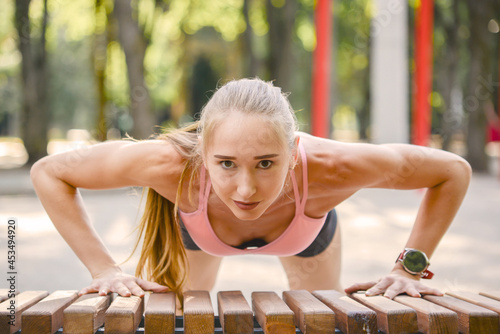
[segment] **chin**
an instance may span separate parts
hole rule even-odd
[[[232,207],[231,205],[231,210],[234,215],[238,219],[244,221],[252,221],[257,219],[261,217],[265,211],[265,208],[263,211],[262,208],[258,208],[251,210],[243,210],[237,207]]]
[[[252,221],[256,220],[262,216],[262,212],[246,212],[238,209],[234,209],[236,210],[233,210],[233,214],[240,220],[245,221]]]

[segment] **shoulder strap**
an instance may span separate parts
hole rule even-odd
[[[199,185],[200,183],[199,196],[199,202],[198,207],[199,209],[204,207],[210,192],[210,188],[211,184],[209,179],[206,183],[206,171],[204,165],[202,164],[200,168],[201,168],[200,173],[200,178]]]
[[[308,176],[307,159],[305,151],[301,142],[299,142],[298,146],[301,157],[302,170],[303,190],[302,198],[300,202],[300,205],[302,208],[305,207],[308,195]]]

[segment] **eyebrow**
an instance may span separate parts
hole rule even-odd
[[[266,154],[268,155],[255,156],[254,159],[257,160],[272,158],[279,156],[279,154]],[[218,155],[214,155],[214,157],[218,159],[231,160],[236,160],[237,158],[232,156]]]

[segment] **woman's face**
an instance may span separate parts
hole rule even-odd
[[[260,217],[273,202],[281,195],[291,162],[291,152],[283,141],[278,139],[276,133],[269,123],[257,117],[235,113],[223,121],[214,131],[204,153],[204,163],[209,173],[214,191],[221,200],[233,213],[236,217],[242,220],[254,220]]]

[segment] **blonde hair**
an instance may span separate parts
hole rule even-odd
[[[180,227],[178,212],[179,201],[185,180],[189,180],[188,191],[188,198],[192,202],[192,189],[194,184],[199,176],[199,170],[202,162],[201,153],[207,146],[214,131],[221,122],[228,117],[230,113],[239,112],[260,117],[272,124],[278,138],[292,150],[294,146],[297,124],[295,116],[287,97],[278,87],[274,87],[271,82],[266,82],[257,78],[236,80],[229,82],[217,90],[202,110],[200,120],[185,127],[159,135],[157,138],[169,141],[186,161],[181,174],[175,204],[160,195],[154,189],[148,188],[145,210],[139,225],[139,233],[134,252],[138,246],[140,239],[144,234],[144,240],[138,264],[136,270],[136,276],[141,277],[145,275],[148,279],[169,287],[182,301],[182,294],[186,281],[188,265]],[[200,147],[198,137],[201,137],[202,148]]]

